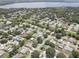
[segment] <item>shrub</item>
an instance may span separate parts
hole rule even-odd
[[[45,49],[45,47],[43,45],[40,49],[44,51]]]
[[[30,25],[28,24],[27,23],[26,28],[30,28]]]
[[[55,55],[55,49],[53,48],[50,48],[46,49],[46,57],[49,58],[53,58]]]
[[[59,58],[66,58],[66,56],[62,53],[58,53],[56,57]]]
[[[75,32],[67,32],[67,35],[70,36],[71,36],[77,39],[78,41],[79,39],[79,35]]]
[[[38,53],[40,52],[36,50],[32,52],[31,55],[32,58],[39,58],[40,53]]]
[[[74,58],[72,54],[71,55],[70,53],[69,58]]]
[[[9,58],[9,52],[6,52],[0,57],[5,58]]]
[[[9,29],[8,32],[8,34],[11,34],[12,33]]]
[[[65,33],[69,36],[75,37],[76,36],[76,32],[69,31]]]
[[[50,32],[48,31],[45,33],[48,35],[50,35]]]

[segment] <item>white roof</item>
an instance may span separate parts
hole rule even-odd
[[[17,36],[13,37],[13,40],[20,40],[22,38],[20,36]]]
[[[2,56],[5,52],[2,50],[0,50],[0,56]]]
[[[5,45],[1,44],[0,47],[0,49],[5,49]]]
[[[65,45],[64,50],[70,51],[74,50],[68,46],[66,46]]]
[[[23,46],[20,51],[20,52],[25,53],[30,49],[28,48]]]
[[[74,42],[76,42],[76,39],[71,37],[70,39],[69,37],[69,41],[73,43]]]
[[[13,22],[7,21],[6,24],[11,24]]]
[[[13,49],[14,48],[8,48],[8,50],[10,53]]]

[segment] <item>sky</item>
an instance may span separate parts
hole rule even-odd
[[[59,2],[35,2],[33,3],[19,3],[11,4],[0,6],[0,8],[40,8],[53,7],[79,7],[79,3],[65,3],[61,2],[63,3]]]
[[[0,0],[0,5],[3,5],[15,3],[22,3],[25,2],[23,3],[32,2],[72,2],[79,3],[79,0]]]

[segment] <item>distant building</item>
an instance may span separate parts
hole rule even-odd
[[[69,51],[73,51],[73,48],[68,47],[70,46],[66,46],[65,45],[64,50]]]
[[[68,41],[74,44],[77,42],[75,38],[71,37],[67,40],[70,40]]]

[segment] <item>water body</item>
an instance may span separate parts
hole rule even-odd
[[[0,6],[0,8],[40,8],[53,7],[79,7],[79,3],[70,3],[58,2],[33,2],[31,3],[17,3],[11,4]]]

